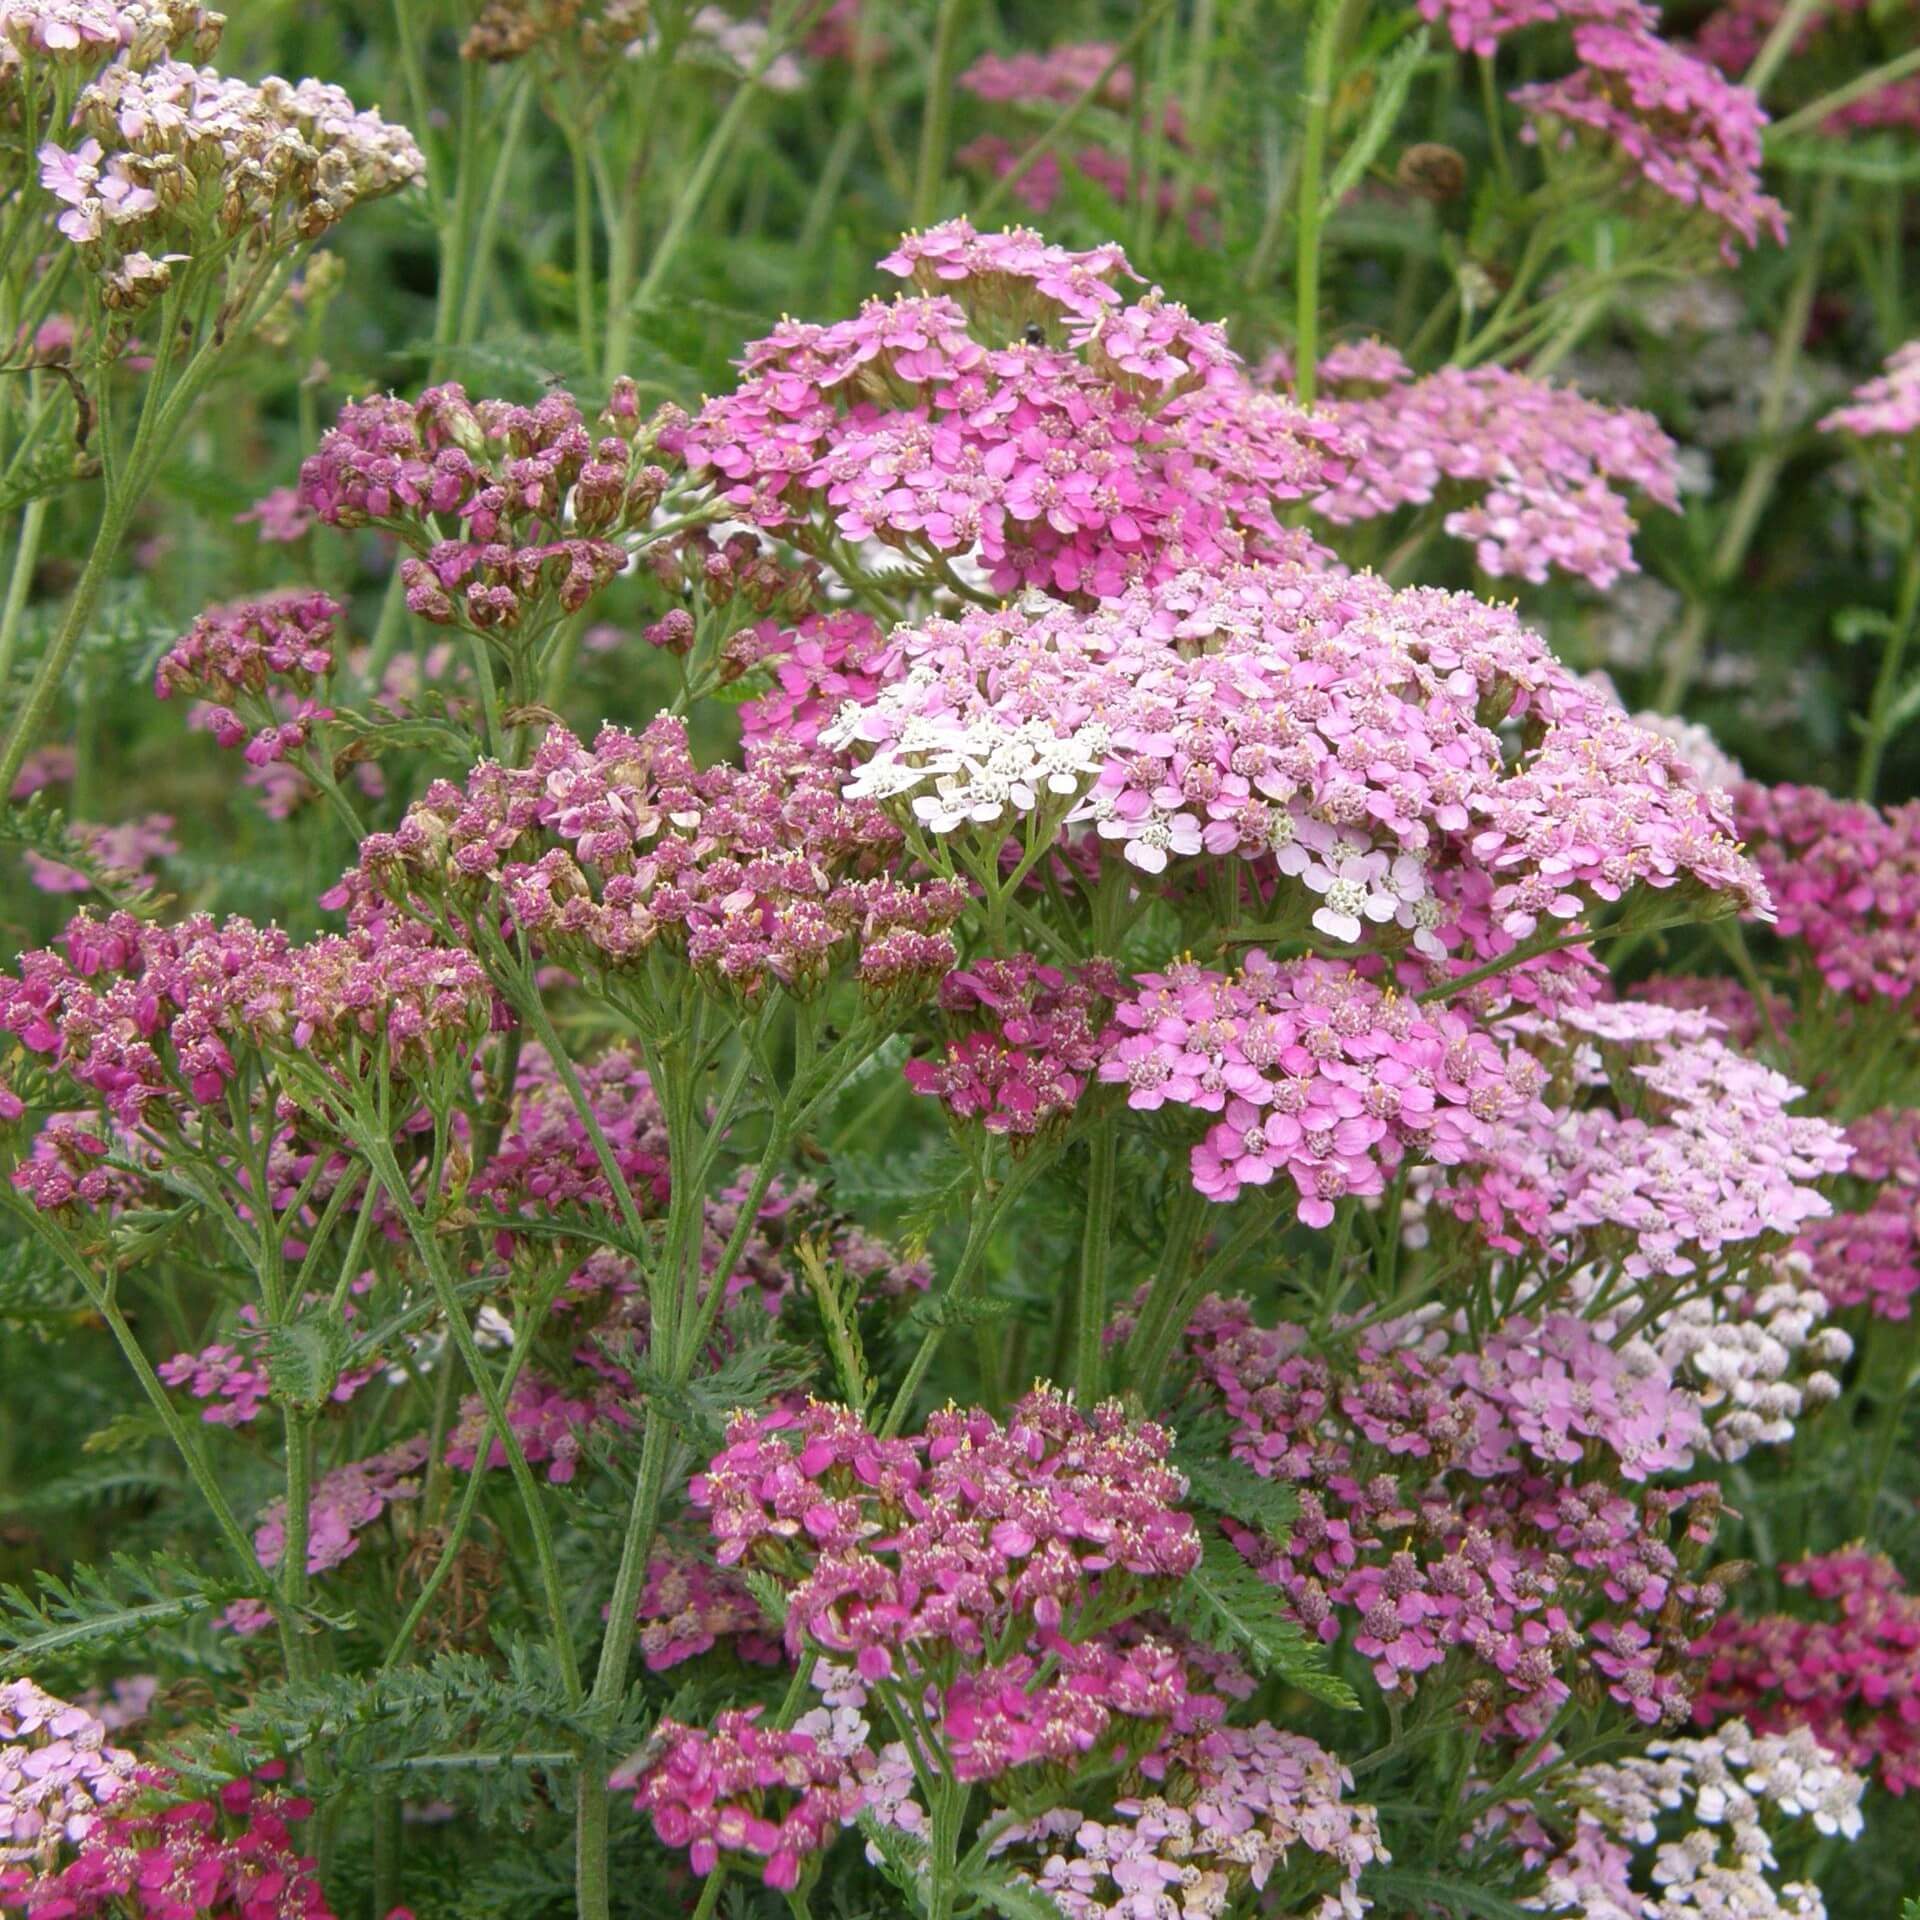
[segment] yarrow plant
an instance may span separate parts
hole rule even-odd
[[[1875,9],[1738,0],[1683,23],[1635,0],[1336,0],[1289,24],[1245,3],[1081,9],[1050,45],[1004,8],[545,0],[244,19],[166,0],[0,2],[0,795],[0,907],[0,1913],[38,1920],[911,1915],[917,1920],[1883,1919],[1917,1891],[1912,1297],[1920,1290],[1920,1048],[1915,1045],[1920,448],[1910,307],[1911,25]]]

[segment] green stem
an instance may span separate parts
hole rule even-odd
[[[30,502],[22,513],[3,612],[0,616],[0,692],[4,689],[11,672],[20,624],[37,562],[39,546],[49,503],[44,496]]]
[[[1740,83],[1758,97],[1764,95],[1773,76],[1791,51],[1802,29],[1817,8],[1825,4],[1827,0],[1790,0],[1768,34],[1753,62]]]
[[[1295,392],[1302,406],[1312,406],[1316,392],[1323,208],[1323,179],[1329,137],[1335,70],[1351,0],[1323,0],[1310,40],[1304,100],[1306,115],[1296,210],[1296,291]]]
[[[1079,1285],[1074,1298],[1071,1380],[1083,1409],[1099,1402],[1104,1388],[1104,1336],[1117,1176],[1118,1138],[1116,1120],[1109,1115],[1096,1123],[1089,1142],[1089,1166]]]
[[[566,1593],[555,1555],[551,1530],[538,1485],[508,1416],[499,1385],[485,1366],[434,1227],[421,1212],[386,1140],[362,1115],[358,1145],[372,1163],[422,1260],[461,1360],[480,1393],[494,1437],[499,1440],[526,1511],[545,1596],[556,1661],[570,1701],[581,1698],[581,1682],[568,1621]]]
[[[513,89],[502,137],[469,256],[458,324],[453,336],[453,345],[469,345],[477,332],[485,294],[491,282],[488,265],[510,175],[511,165],[518,149],[533,94],[532,85],[523,79]]]
[[[946,172],[959,29],[970,0],[940,0],[937,18],[916,175],[911,224],[922,227],[932,219]]]
[[[1920,48],[1915,48],[1829,92],[1768,129],[1765,138],[1769,152],[1787,139],[1809,128],[1818,128],[1829,115],[1920,70]]]
[[[1890,743],[1892,716],[1900,691],[1900,673],[1916,624],[1920,622],[1920,526],[1911,533],[1903,561],[1892,631],[1886,642],[1870,702],[1865,737],[1855,790],[1858,799],[1873,800],[1886,750]],[[1920,520],[1920,486],[1909,491],[1915,517]],[[1920,469],[1920,453],[1916,453],[1911,464]]]
[[[1062,111],[981,198],[972,216],[977,225],[984,227],[988,218],[1032,170],[1064,138],[1148,34],[1170,10],[1174,0],[1157,0],[1119,43],[1101,71]]]
[[[634,314],[651,308],[680,249],[700,212],[715,178],[760,89],[762,78],[776,56],[785,50],[788,40],[785,13],[778,9],[759,50],[702,151],[690,180],[677,196],[673,212],[630,305]]]
[[[1693,604],[1672,647],[1655,704],[1663,712],[1678,712],[1697,670],[1712,617],[1712,604],[1738,574],[1788,456],[1781,437],[1794,376],[1820,280],[1827,220],[1833,198],[1833,180],[1821,182],[1812,214],[1806,254],[1782,318],[1755,436],[1759,449],[1749,465],[1711,557],[1707,595]]]
[[[585,138],[568,120],[562,119],[571,170],[574,249],[573,272],[578,347],[583,364],[590,369],[596,364],[594,298],[593,185]]]

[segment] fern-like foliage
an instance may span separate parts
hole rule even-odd
[[[1200,1564],[1179,1585],[1168,1608],[1171,1620],[1194,1639],[1221,1651],[1236,1654],[1262,1675],[1278,1678],[1330,1706],[1354,1708],[1358,1701],[1347,1684],[1326,1670],[1321,1649],[1288,1613],[1277,1590],[1265,1583],[1225,1539],[1216,1535],[1205,1540]]]
[[[30,1673],[42,1678],[48,1667],[69,1660],[94,1661],[106,1648],[138,1640],[160,1627],[173,1625],[255,1593],[254,1587],[210,1575],[182,1554],[160,1553],[142,1560],[120,1553],[104,1567],[78,1566],[67,1580],[48,1572],[39,1572],[34,1595],[19,1586],[0,1587],[0,1679]]]
[[[148,881],[115,868],[100,858],[43,791],[16,805],[0,807],[0,845],[33,852],[82,874],[92,891],[114,908],[147,920],[157,917],[166,900]]]

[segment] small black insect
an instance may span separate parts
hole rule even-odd
[[[1025,329],[1025,341],[1029,346],[1038,347],[1044,345],[1045,339],[1043,328],[1038,322],[1029,322]]]

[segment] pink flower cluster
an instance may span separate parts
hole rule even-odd
[[[1494,1246],[1516,1252],[1527,1241],[1544,1241],[1567,1261],[1614,1260],[1634,1279],[1715,1269],[1753,1250],[1753,1243],[1792,1236],[1831,1209],[1816,1183],[1845,1169],[1852,1154],[1840,1129],[1825,1119],[1788,1111],[1804,1092],[1777,1072],[1726,1047],[1706,1014],[1630,1001],[1563,1011],[1560,1033],[1535,1033],[1536,1043],[1565,1048],[1576,1086],[1614,1092],[1619,1105],[1577,1103],[1553,1113],[1538,1106],[1494,1131],[1481,1163],[1439,1193],[1455,1217],[1475,1222]]]
[[[1865,1306],[1873,1317],[1897,1321],[1910,1317],[1912,1296],[1920,1290],[1920,1110],[1889,1108],[1872,1112],[1847,1125],[1845,1138],[1854,1152],[1848,1174],[1873,1188],[1864,1205],[1809,1222],[1796,1243],[1796,1251],[1807,1259],[1813,1281],[1836,1310]]]
[[[266,1336],[257,1307],[248,1302],[237,1315],[238,1326],[226,1340],[175,1354],[158,1364],[155,1371],[165,1384],[189,1392],[194,1399],[207,1403],[201,1417],[205,1423],[229,1427],[249,1426],[258,1416],[271,1395],[271,1378],[266,1359]],[[378,1364],[343,1370],[329,1396],[336,1405],[350,1402],[379,1372]],[[351,1322],[354,1310],[349,1303],[345,1317]]]
[[[742,736],[749,751],[761,743],[783,738],[800,747],[813,747],[829,722],[846,702],[865,703],[880,690],[887,637],[871,616],[851,609],[809,615],[791,630],[766,621],[756,631],[751,664],[769,673],[774,685],[741,707]]]
[[[847,1755],[805,1733],[760,1727],[757,1709],[720,1712],[710,1732],[665,1719],[655,1733],[665,1750],[638,1778],[634,1806],[651,1815],[656,1835],[665,1846],[686,1849],[694,1872],[709,1876],[724,1860],[757,1863],[761,1880],[770,1887],[790,1890],[798,1884],[801,1868],[859,1814],[865,1798]]]
[[[379,1520],[389,1506],[418,1497],[421,1491],[420,1471],[427,1462],[427,1438],[416,1434],[380,1454],[325,1473],[315,1484],[311,1497],[306,1563],[308,1574],[328,1573],[345,1562],[357,1550],[359,1534]],[[263,1567],[276,1569],[285,1553],[286,1510],[284,1501],[275,1501],[262,1512],[254,1534],[254,1547]]]
[[[1761,1733],[1807,1728],[1825,1751],[1899,1795],[1920,1784],[1920,1601],[1888,1558],[1856,1548],[1804,1559],[1781,1568],[1781,1580],[1824,1605],[1822,1618],[1779,1613],[1756,1617],[1726,1614],[1705,1634],[1696,1651],[1708,1664],[1694,1713],[1702,1726],[1733,1713]]]
[[[1466,494],[1442,522],[1447,534],[1472,544],[1478,569],[1495,578],[1517,576],[1539,585],[1556,569],[1607,590],[1624,573],[1637,571],[1627,494],[1641,493],[1666,509],[1679,510],[1677,448],[1650,413],[1602,406],[1572,391],[1504,369],[1447,367],[1416,381],[1405,367],[1365,365],[1363,370],[1382,390],[1338,396],[1330,406],[1354,450],[1347,472],[1313,501],[1315,512],[1342,526]],[[1342,363],[1332,355],[1321,372],[1337,395]]]
[[[106,1725],[89,1710],[51,1696],[26,1677],[0,1683],[0,1905],[7,1899],[6,1869],[24,1862],[43,1867],[53,1863],[62,1845],[83,1841],[103,1807],[119,1798],[135,1783],[135,1756],[108,1743]]]
[[[865,1686],[900,1686],[960,1779],[985,1780],[1024,1765],[1123,1744],[1145,1752],[1167,1728],[1185,1732],[1214,1722],[1224,1709],[1180,1652],[1154,1639],[1075,1632],[1075,1623],[1101,1603],[1177,1581],[1199,1561],[1200,1535],[1178,1505],[1185,1481],[1166,1463],[1172,1437],[1155,1425],[1130,1423],[1117,1401],[1083,1415],[1066,1396],[1039,1386],[1015,1405],[1003,1426],[982,1411],[948,1408],[913,1439],[877,1439],[853,1412],[821,1404],[734,1420],[724,1449],[692,1484],[692,1503],[707,1512],[722,1566],[750,1563],[774,1571],[789,1587],[785,1635],[791,1654],[810,1646],[851,1665]]]
[[[1420,1321],[1372,1329],[1341,1362],[1314,1352],[1303,1327],[1257,1328],[1244,1301],[1209,1299],[1193,1318],[1186,1349],[1198,1383],[1232,1422],[1231,1453],[1259,1473],[1297,1486],[1301,1513],[1279,1549],[1235,1529],[1238,1544],[1287,1595],[1303,1623],[1329,1643],[1348,1635],[1381,1686],[1406,1692],[1457,1648],[1481,1669],[1467,1696],[1476,1718],[1536,1733],[1585,1671],[1642,1723],[1677,1722],[1688,1711],[1687,1639],[1670,1631],[1675,1618],[1703,1626],[1724,1600],[1718,1585],[1691,1577],[1683,1555],[1712,1539],[1719,1497],[1711,1483],[1673,1491],[1643,1485],[1649,1475],[1685,1466],[1704,1433],[1697,1406],[1656,1363],[1614,1352],[1587,1323],[1569,1315],[1511,1319],[1490,1342]]]
[[[502,1212],[550,1212],[569,1205],[613,1210],[613,1196],[586,1127],[544,1049],[529,1045],[522,1053],[513,1090],[514,1106],[493,1155],[475,1174],[470,1191]],[[647,1073],[632,1048],[616,1046],[572,1064],[597,1123],[634,1200],[645,1209],[663,1208],[669,1195],[670,1179],[665,1119]]]
[[[1491,1141],[1491,1122],[1532,1107],[1542,1076],[1523,1054],[1510,1062],[1493,1040],[1454,1009],[1426,1010],[1340,964],[1310,958],[1277,965],[1255,948],[1231,977],[1186,962],[1164,974],[1140,974],[1115,1008],[1114,1029],[1099,1069],[1101,1081],[1126,1087],[1129,1107],[1150,1111],[1170,1102],[1221,1116],[1191,1153],[1192,1183],[1211,1200],[1231,1203],[1247,1185],[1264,1186],[1283,1170],[1299,1192],[1298,1217],[1308,1226],[1325,1227],[1342,1196],[1379,1194],[1409,1152],[1448,1165],[1477,1158]]]
[[[547,1481],[558,1486],[570,1483],[578,1472],[588,1429],[605,1421],[623,1429],[635,1425],[635,1411],[609,1383],[597,1382],[584,1393],[572,1393],[531,1371],[520,1376],[506,1402],[506,1420],[530,1466],[544,1468]],[[447,1439],[444,1458],[448,1466],[473,1471],[485,1445],[487,1470],[498,1471],[507,1465],[507,1451],[492,1426],[480,1395],[467,1395]]]
[[[5,0],[0,6],[0,80],[14,87],[24,63],[31,60],[69,69],[96,66],[108,59],[118,59],[133,67],[147,67],[167,54],[188,48],[205,58],[217,44],[224,17],[189,0]]]
[[[1214,1920],[1230,1911],[1244,1889],[1263,1890],[1277,1869],[1326,1864],[1333,1883],[1312,1907],[1291,1906],[1317,1920],[1358,1920],[1370,1905],[1358,1888],[1365,1868],[1390,1861],[1373,1807],[1349,1800],[1353,1779],[1337,1758],[1306,1738],[1263,1722],[1248,1728],[1216,1728],[1183,1740],[1154,1764],[1156,1791],[1119,1798],[1110,1820],[1092,1819],[1070,1805],[1015,1824],[995,1839],[993,1851],[1040,1890],[1070,1920],[1134,1920],[1178,1911],[1183,1920]],[[1313,1897],[1290,1881],[1297,1899]]]
[[[900,834],[877,807],[840,798],[838,773],[817,755],[785,744],[756,753],[745,766],[695,767],[682,721],[663,714],[637,735],[609,725],[589,748],[561,726],[552,727],[526,769],[481,762],[464,789],[437,781],[393,835],[375,834],[362,843],[360,866],[330,899],[377,916],[391,899],[430,914],[435,897],[464,904],[486,893],[527,935],[572,964],[603,969],[639,964],[658,942],[679,953],[711,984],[751,998],[775,984],[800,994],[813,990],[842,956],[856,956],[861,984],[876,995],[922,992],[954,963],[950,927],[967,897],[958,883],[905,884],[894,878]]]
[[[988,1133],[1009,1136],[1018,1144],[1064,1121],[1073,1111],[1099,1058],[1106,1011],[1119,986],[1111,967],[1095,965],[1078,969],[1072,978],[1024,953],[1004,959],[983,958],[968,968],[949,973],[940,988],[940,1007],[948,1039],[936,1057],[907,1061],[904,1074],[915,1092],[939,1098],[956,1120],[978,1122]]]
[[[155,695],[164,701],[179,693],[212,703],[196,720],[225,748],[244,744],[249,764],[260,767],[284,759],[305,746],[314,723],[331,715],[309,697],[316,683],[328,677],[334,664],[334,627],[343,610],[327,595],[312,591],[214,607],[199,616],[186,636],[162,657],[155,675]]]
[[[1748,784],[1734,795],[1738,825],[1775,901],[1780,936],[1804,947],[1807,959],[1829,989],[1860,1002],[1905,1002],[1920,984],[1920,801],[1884,810],[1810,787]]]
[[[1463,596],[1287,566],[1189,574],[1083,613],[1042,600],[895,630],[888,682],[871,702],[846,707],[822,742],[866,753],[845,790],[850,798],[905,803],[931,832],[986,832],[994,847],[1022,820],[1091,825],[1139,870],[1159,874],[1174,857],[1238,855],[1275,893],[1273,910],[1344,946],[1374,927],[1438,959],[1447,946],[1435,876],[1469,866],[1494,878],[1489,910],[1508,943],[1640,885],[1722,895],[1752,912],[1766,905],[1758,874],[1734,844],[1726,797],[1701,790],[1681,752],[1564,670],[1512,613]],[[1534,748],[1509,767],[1496,725],[1529,719]]]
[[[70,839],[85,849],[94,862],[129,885],[145,880],[156,863],[181,851],[174,834],[175,816],[162,813],[149,813],[109,825],[69,822]],[[88,874],[75,867],[50,858],[34,849],[25,849],[22,859],[32,884],[43,893],[87,893],[94,885]]]
[[[93,1822],[64,1866],[32,1877],[0,1870],[0,1911],[21,1914],[25,1920],[251,1920],[334,1920],[321,1890],[313,1858],[298,1854],[290,1828],[311,1815],[311,1804],[273,1785],[285,1770],[272,1764],[252,1780],[233,1781],[214,1798],[169,1805],[152,1812],[109,1812]],[[140,1784],[164,1788],[171,1783],[162,1773],[142,1772]]]
[[[300,469],[300,503],[325,524],[347,528],[371,524],[396,534],[414,551],[401,565],[409,609],[422,619],[492,633],[516,631],[580,609],[627,565],[619,534],[648,520],[666,488],[666,474],[645,462],[632,434],[634,416],[631,392],[617,392],[598,439],[590,433],[576,402],[566,393],[550,393],[532,408],[494,400],[469,401],[463,387],[450,383],[426,390],[415,403],[391,395],[349,404]]]
[[[1456,47],[1483,57],[1492,57],[1503,38],[1538,25],[1598,21],[1651,31],[1658,21],[1658,9],[1641,0],[1420,0],[1420,16],[1432,23],[1445,25]]]
[[[466,953],[433,946],[419,929],[364,930],[296,946],[282,931],[198,915],[170,928],[144,923],[122,912],[98,922],[83,912],[68,925],[60,947],[23,954],[17,977],[0,975],[0,1027],[96,1098],[125,1127],[153,1126],[220,1101],[248,1051],[308,1058],[335,1069],[347,1084],[366,1084],[382,1069],[400,1075],[470,1050],[489,1030],[493,1001],[484,974]]]
[[[1332,476],[1338,438],[1326,424],[1250,383],[1219,327],[1201,324],[1155,290],[1128,306],[1112,282],[1131,271],[1117,246],[1072,254],[1023,229],[982,235],[961,219],[909,237],[881,265],[925,290],[890,302],[871,300],[856,319],[824,326],[790,321],[746,353],[743,384],[662,438],[697,473],[710,472],[736,516],[813,541],[816,521],[855,541],[876,537],[919,558],[935,576],[956,560],[977,558],[997,592],[1033,584],[1057,593],[1105,597],[1187,567],[1318,551],[1277,519],[1276,504],[1311,493]]]
[[[724,1638],[740,1658],[758,1664],[775,1664],[782,1658],[778,1638],[769,1636],[764,1615],[743,1582],[685,1551],[661,1550],[650,1559],[636,1612],[639,1623],[637,1643],[649,1671],[664,1671],[710,1651]]]
[[[1616,25],[1600,21],[1578,26],[1573,36],[1580,65],[1569,77],[1519,88],[1512,96],[1530,117],[1526,136],[1572,145],[1577,128],[1586,128],[1623,159],[1653,191],[1697,212],[1719,233],[1720,253],[1730,266],[1737,261],[1736,239],[1754,248],[1763,229],[1785,245],[1786,209],[1761,189],[1762,133],[1768,119],[1752,91],[1728,80],[1706,61],[1636,25]]]
[[[1896,349],[1886,360],[1884,372],[1855,389],[1847,405],[1828,414],[1819,424],[1824,432],[1848,432],[1864,439],[1909,439],[1920,433],[1920,340],[1913,340]]]

